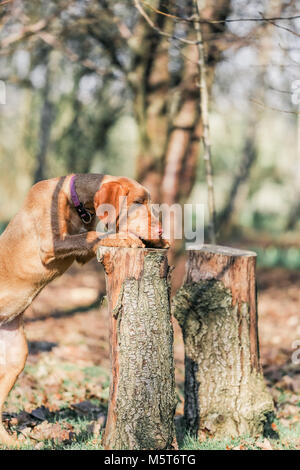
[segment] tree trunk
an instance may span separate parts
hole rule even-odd
[[[53,105],[50,100],[51,76],[50,78],[51,73],[50,56],[50,52],[48,49],[46,52],[47,55],[46,60],[46,81],[44,87],[42,91],[42,105],[40,125],[38,144],[38,150],[36,158],[37,162],[34,178],[34,183],[38,182],[46,178],[46,158],[49,145],[51,129],[53,121]]]
[[[112,371],[108,416],[103,441],[105,449],[129,449],[133,450],[154,449],[170,449],[176,445],[174,424],[175,400],[175,388],[173,354],[173,331],[170,313],[169,290],[169,269],[166,250],[100,247],[98,257],[105,269],[111,326],[111,349]]]
[[[170,52],[175,45],[178,49],[178,41],[168,41],[151,28],[142,17],[130,42],[134,55],[129,81],[134,94],[134,109],[140,137],[140,149],[137,161],[136,179],[150,190],[153,203],[164,202],[170,205],[184,201],[189,197],[195,181],[200,145],[203,129],[199,104],[198,68],[197,45],[188,45],[179,59],[182,63],[180,70],[170,72]],[[230,9],[230,0],[210,1],[203,13],[205,18],[225,19]],[[209,93],[211,91],[215,66],[220,59],[221,53],[215,43],[209,43],[205,46],[207,50],[208,77],[207,81]],[[162,14],[147,11],[158,28],[169,33],[177,33],[175,22]],[[175,7],[169,0],[156,0],[150,4],[160,11],[167,13]],[[203,29],[207,36],[217,32],[219,36],[226,30],[224,24],[206,24]],[[192,2],[184,2],[180,7],[182,15],[188,17],[193,14]],[[184,28],[186,37],[194,38],[190,24],[181,24],[180,29],[181,36]]]
[[[290,212],[288,216],[286,227],[287,230],[294,230],[297,225],[299,221],[300,213],[300,115],[298,111],[297,118],[296,141],[296,147],[295,164],[292,168],[292,174],[294,182],[295,193],[294,194],[294,202],[292,205]],[[300,112],[300,105],[298,110]]]
[[[218,232],[224,237],[224,234],[229,237],[230,231],[234,217],[239,212],[237,208],[241,191],[244,185],[250,177],[251,170],[257,158],[256,132],[256,127],[254,119],[251,118],[247,127],[247,133],[245,137],[245,141],[239,169],[233,178],[224,207],[219,214],[217,221]]]
[[[161,181],[161,165],[165,147],[168,123],[167,116],[167,97],[170,81],[168,66],[168,54],[169,44],[149,26],[142,17],[137,25],[135,33],[129,43],[134,53],[131,72],[129,76],[129,82],[134,94],[134,112],[138,126],[140,151],[138,156],[136,173],[139,181],[147,186],[151,193],[153,202],[159,202],[159,189]],[[170,23],[163,15],[155,14],[155,22],[160,29],[170,28]],[[164,2],[168,5],[169,0],[157,0],[152,4],[159,9],[164,8]]]
[[[256,253],[212,245],[205,245],[200,251],[190,251],[185,282],[174,298],[173,311],[182,329],[185,348],[185,419],[187,427],[192,433],[207,434],[220,438],[227,436],[254,435],[262,431],[268,416],[273,410],[272,400],[266,389],[259,358],[255,275]]]

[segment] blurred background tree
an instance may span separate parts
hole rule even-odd
[[[298,107],[292,99],[294,82],[299,79],[300,45],[299,31],[300,21],[295,0],[208,0],[198,3],[201,21],[197,20],[194,0],[175,1],[163,0],[127,0],[111,2],[103,0],[30,1],[7,0],[0,3],[0,78],[6,85],[6,105],[0,105],[0,188],[1,196],[0,219],[3,224],[13,216],[31,185],[38,180],[72,172],[101,172],[134,177],[150,188],[154,201],[168,202],[203,202],[207,206],[207,186],[201,141],[204,127],[199,74],[199,45],[196,28],[198,21],[203,39],[207,86],[209,97],[209,119],[217,218],[218,240],[244,240],[264,246],[272,240],[285,246],[297,245],[299,225],[299,133]]]

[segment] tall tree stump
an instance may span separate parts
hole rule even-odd
[[[255,435],[263,430],[264,424],[273,408],[273,403],[265,385],[259,358],[255,273],[256,253],[212,245],[204,245],[203,249],[189,252],[185,282],[173,300],[173,312],[182,329],[185,348],[185,404],[184,411],[187,428],[194,434],[206,434],[221,438],[225,436]]]
[[[105,267],[107,292],[111,322],[111,349],[112,371],[108,416],[102,445],[107,449],[130,449],[134,450],[153,449],[171,449],[175,442],[174,415],[176,405],[173,354],[173,329],[171,321],[169,291],[169,269],[166,249],[121,248],[101,247],[98,252],[98,259]]]

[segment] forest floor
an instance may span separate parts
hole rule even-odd
[[[100,438],[106,415],[109,386],[108,318],[105,301],[99,309],[99,300],[105,293],[105,283],[102,268],[94,261],[83,267],[75,266],[62,277],[56,280],[43,291],[27,311],[25,317],[25,326],[30,352],[26,366],[15,386],[5,406],[4,421],[11,433],[17,433],[24,449],[101,449]],[[267,383],[275,402],[276,418],[270,426],[279,435],[274,438],[265,437],[232,439],[220,442],[210,439],[198,442],[186,435],[179,441],[182,449],[267,449],[300,449],[300,365],[292,364],[293,342],[300,339],[299,307],[300,303],[300,272],[280,268],[258,269],[259,307],[259,325],[262,362]],[[176,417],[178,424],[183,413],[183,382],[184,378],[183,345],[179,327],[174,319],[176,375],[178,402]],[[184,263],[179,263],[175,273],[174,288],[180,286]]]

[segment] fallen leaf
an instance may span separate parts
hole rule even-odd
[[[88,401],[84,401],[76,404],[72,404],[72,408],[73,408],[80,413],[87,415],[93,413],[95,413],[100,416],[104,415],[102,409],[92,403],[93,402]]]
[[[37,443],[34,447],[35,449],[36,450],[40,450],[44,447],[44,443],[42,442]]]
[[[27,427],[23,429],[20,432],[22,436],[27,437],[29,436],[32,430],[32,428],[31,427]]]
[[[278,431],[278,429],[276,423],[273,422],[271,425],[272,430],[277,431]]]
[[[273,449],[270,442],[266,437],[262,442],[256,442],[256,446],[263,450],[273,450]]]
[[[36,423],[35,421],[31,415],[25,411],[21,411],[16,417],[12,418],[11,422],[10,423],[11,425],[15,425],[26,428],[29,426],[33,427]]]
[[[34,409],[36,410],[31,411],[30,415],[37,419],[41,421],[44,421],[49,418],[50,412],[45,406],[41,406],[41,407]]]
[[[36,426],[33,430],[30,437],[41,441],[44,440],[53,440],[59,442],[69,441],[74,437],[73,428],[69,423],[49,423],[45,421],[44,422]]]

